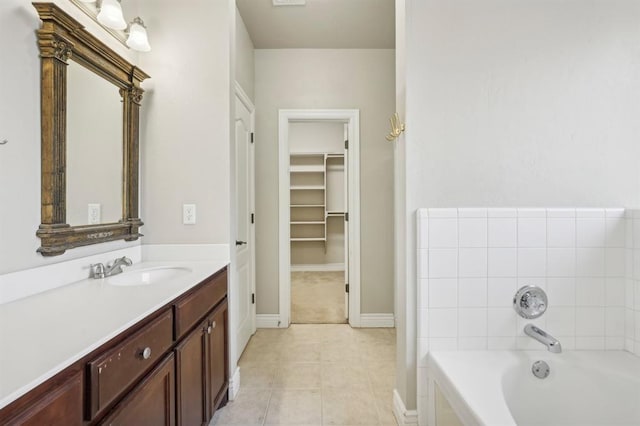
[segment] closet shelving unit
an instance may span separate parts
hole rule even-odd
[[[344,209],[336,209],[333,205],[329,210],[327,200],[328,184],[327,177],[328,171],[332,164],[341,162],[344,168],[344,153],[312,152],[290,152],[290,159],[290,242],[323,242],[326,251],[327,233],[327,218],[332,217],[344,217]]]

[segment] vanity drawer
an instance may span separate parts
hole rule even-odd
[[[173,345],[173,317],[171,309],[167,309],[162,314],[112,349],[104,353],[96,359],[88,363],[88,398],[90,419],[110,404],[141,376],[152,367],[159,358]]]
[[[227,290],[227,268],[215,275],[202,284],[188,295],[175,303],[175,322],[176,340],[178,340],[198,322],[216,305],[226,296]]]

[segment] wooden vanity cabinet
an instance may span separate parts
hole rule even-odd
[[[97,414],[114,402],[147,371],[154,366],[173,344],[173,315],[171,309],[166,309],[162,314],[135,333],[113,348],[102,353],[95,359],[88,362],[88,393],[89,419],[95,418]]]
[[[227,332],[228,310],[226,299],[225,302],[216,308],[206,320],[208,333],[205,359],[206,363],[206,374],[207,382],[205,386],[206,399],[206,407],[208,415],[208,419],[212,418],[215,412],[219,407],[227,402],[228,379],[228,365]]]
[[[105,426],[128,425],[143,425],[174,426],[176,422],[175,409],[176,405],[175,392],[175,371],[174,356],[171,352],[114,408],[100,424]]]
[[[226,400],[228,385],[228,363],[227,336],[228,306],[227,299],[225,298],[217,304],[215,309],[209,312],[185,338],[181,340],[176,347],[176,371],[178,410],[178,424],[186,426],[207,424],[215,412]],[[216,285],[223,283],[219,280]]]
[[[0,424],[4,426],[22,425],[27,426],[60,425],[71,426],[83,424],[82,374],[80,370],[69,370],[57,375],[53,378],[36,388],[23,397],[3,409],[0,413]]]
[[[228,337],[227,268],[225,267],[138,323],[0,410],[0,425],[59,425],[63,426],[88,425],[137,425],[162,426],[207,424],[216,410],[227,401],[228,379]]]

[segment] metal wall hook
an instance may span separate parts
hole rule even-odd
[[[387,141],[392,141],[398,138],[405,129],[405,124],[400,122],[399,116],[396,111],[390,119],[391,131],[386,137]]]

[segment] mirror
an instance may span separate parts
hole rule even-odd
[[[123,161],[122,138],[122,102],[118,88],[111,83],[73,61],[72,56],[67,68],[67,132],[66,163],[67,223],[73,226],[116,222],[122,218],[122,188],[121,184],[123,175],[122,165]]]
[[[138,216],[139,111],[143,93],[139,84],[148,77],[144,72],[121,57],[84,29],[85,28],[53,3],[33,3],[43,24],[37,32],[41,61],[41,182],[41,224],[36,234],[41,240],[40,253],[45,256],[59,255],[71,248],[121,239],[132,241],[139,238],[139,227],[144,225]]]

